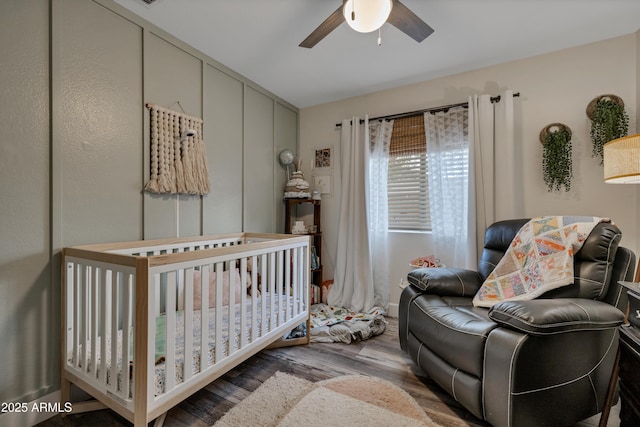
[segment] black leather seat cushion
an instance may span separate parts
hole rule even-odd
[[[411,333],[421,342],[429,343],[429,348],[438,356],[450,365],[479,378],[482,377],[482,368],[485,344],[489,332],[499,326],[487,317],[488,309],[474,307],[469,298],[443,297],[432,295],[423,295],[414,300],[409,308],[409,316],[412,320]]]

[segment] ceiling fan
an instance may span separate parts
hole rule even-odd
[[[402,3],[398,0],[343,0],[343,4],[337,9],[323,22],[303,41],[298,45],[301,47],[310,48],[314,46],[345,21],[354,29],[361,32],[370,32],[378,29],[387,21],[419,43],[435,31]]]

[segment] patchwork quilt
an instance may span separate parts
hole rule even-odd
[[[572,284],[574,275],[573,255],[578,251],[594,227],[600,222],[607,222],[611,220],[595,217],[569,216],[546,216],[531,219],[518,232],[504,256],[493,271],[487,278],[473,299],[473,305],[481,307],[490,307],[499,302],[511,300],[531,300],[550,290]]]

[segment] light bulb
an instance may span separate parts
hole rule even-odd
[[[392,0],[348,0],[344,3],[343,10],[343,14],[348,25],[356,31],[364,33],[375,31],[383,25],[389,17],[392,7]]]

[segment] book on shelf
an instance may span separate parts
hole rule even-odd
[[[321,303],[322,302],[321,297],[321,287],[314,284],[312,284],[310,289],[311,295],[310,294],[311,299],[311,303],[312,305]]]
[[[312,270],[316,270],[320,268],[320,259],[317,253],[315,246],[311,246],[311,268]]]

